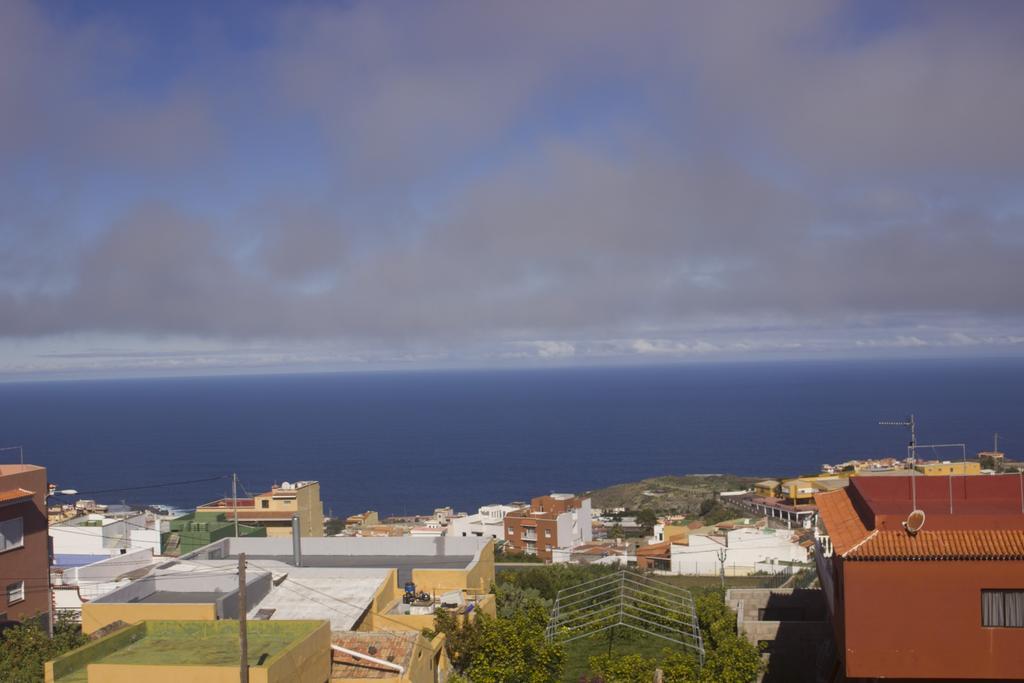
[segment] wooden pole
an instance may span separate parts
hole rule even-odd
[[[248,666],[247,623],[246,618],[247,612],[246,589],[246,564],[245,553],[239,553],[238,560],[239,594],[239,619],[240,661],[240,683],[249,683]]]
[[[239,535],[238,514],[238,510],[237,506],[238,502],[237,495],[237,474],[233,473],[232,485],[233,505],[234,529],[234,535],[237,539]]]
[[[654,683],[663,683],[663,671],[659,668],[655,670],[653,679]]]

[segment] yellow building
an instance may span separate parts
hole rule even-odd
[[[269,491],[250,498],[225,498],[197,507],[194,521],[210,523],[210,519],[234,523],[236,508],[239,523],[249,526],[265,528],[267,537],[291,537],[292,517],[298,513],[302,537],[324,537],[324,518],[319,483],[315,481],[300,481],[293,483],[286,482],[275,486]],[[210,538],[207,543],[216,539]]]
[[[783,481],[781,485],[781,498],[794,505],[803,504],[813,504],[814,500],[814,495],[818,490],[810,479],[802,478]]]
[[[759,496],[764,497],[777,497],[779,490],[780,482],[776,480],[764,480],[754,484],[754,493]]]
[[[239,623],[235,621],[146,621],[123,628],[45,663],[45,683],[182,683],[186,681],[202,681],[206,683],[236,683],[239,679]],[[248,621],[249,683],[324,683],[331,675],[331,633],[328,621],[305,620],[301,621]]]
[[[929,476],[952,475],[979,475],[981,471],[981,463],[976,461],[957,462],[945,461],[920,462],[916,466],[917,471]]]
[[[346,526],[371,527],[380,525],[379,514],[375,511],[369,510],[363,513],[351,515],[345,519]]]
[[[489,592],[495,580],[494,541],[474,538],[403,538],[371,539],[328,537],[303,540],[301,566],[294,565],[291,540],[280,538],[226,538],[183,558],[154,567],[148,574],[82,605],[82,629],[87,635],[118,621],[132,624],[149,620],[218,621],[238,618],[238,589],[236,545],[251,558],[247,563],[247,605],[250,618],[256,619],[262,611],[270,620],[328,619],[333,631],[408,631],[416,633],[433,625],[433,611],[443,605],[472,618],[481,613],[496,616],[495,596]],[[432,600],[408,605],[403,599],[405,582],[414,582],[416,594],[428,593]]]

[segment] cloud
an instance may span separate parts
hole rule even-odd
[[[133,12],[85,11],[73,16],[18,0],[0,5],[0,169],[9,179],[0,189],[0,339],[39,339],[84,333],[269,344],[273,347],[334,345],[334,353],[303,347],[309,359],[571,359],[637,356],[660,358],[887,349],[984,348],[1024,336],[1022,175],[1024,100],[1015,66],[1024,59],[1016,4],[988,6],[909,3],[898,13],[842,3],[664,3],[642,13],[618,3],[479,5],[308,4],[272,7],[244,16],[180,13],[159,33]],[[170,47],[193,45],[187,58]]]

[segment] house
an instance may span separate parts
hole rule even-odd
[[[680,539],[678,542],[684,542],[689,535],[690,529],[687,525],[680,523],[670,523],[666,521],[657,523],[653,528],[654,536],[654,542],[658,543],[666,541],[673,541]]]
[[[380,525],[379,514],[375,511],[369,510],[364,513],[354,514],[347,517],[345,521],[346,527],[363,527],[376,526]]]
[[[769,479],[758,482],[754,484],[754,495],[762,497],[775,497],[778,495],[780,484],[779,480]]]
[[[549,495],[533,498],[529,507],[507,513],[505,517],[505,540],[510,550],[537,556],[545,560],[551,560],[553,548],[571,548],[592,541],[592,524],[590,499],[567,494],[554,493]]]
[[[504,518],[509,513],[521,509],[522,506],[493,504],[480,507],[476,514],[450,517],[448,521],[447,534],[451,536],[460,536],[467,537],[472,536],[504,540]]]
[[[248,498],[225,498],[200,506],[196,510],[196,522],[203,515],[223,515],[224,520],[234,523],[237,510],[237,521],[246,525],[265,528],[267,537],[290,537],[292,533],[292,518],[297,515],[300,521],[300,528],[302,537],[322,537],[324,533],[324,518],[319,483],[315,481],[300,481],[294,483],[284,482],[279,486],[275,484],[270,491]]]
[[[0,468],[0,578],[0,621],[40,617],[44,624],[48,623],[50,611],[49,568],[49,549],[46,501],[48,486],[46,470],[40,466],[21,464],[2,464]]]
[[[159,553],[161,549],[161,539],[160,520],[150,513],[134,511],[116,513],[102,512],[92,512],[72,517],[51,525],[49,529],[55,565],[59,567],[80,566],[98,561],[110,556],[121,555],[134,550],[146,549]]]
[[[146,574],[157,561],[151,548],[128,551],[125,555],[114,555],[98,561],[80,566],[66,567],[51,566],[51,588],[55,613],[68,617],[76,622],[81,621],[82,605],[127,585],[134,579]]]
[[[774,565],[806,562],[808,558],[807,547],[802,547],[790,531],[769,528],[763,520],[739,519],[697,529],[691,529],[687,537],[637,549],[637,563],[641,565],[641,557],[646,557],[643,564],[647,568],[687,575],[718,575],[723,571],[730,576],[747,575]]]
[[[780,498],[784,499],[792,505],[809,504],[813,504],[813,497],[817,490],[813,482],[808,478],[795,478],[797,479],[784,480],[780,486]]]
[[[1019,475],[937,477],[919,476],[853,478],[848,488],[816,495],[821,526],[815,542],[815,559],[835,637],[838,662],[834,676],[850,679],[1024,679],[1024,493]]]
[[[977,461],[964,461],[960,462],[944,461],[922,461],[915,464],[915,469],[919,472],[927,476],[970,475],[981,475],[981,463]]]
[[[191,619],[212,621],[238,618],[238,555],[246,553],[247,613],[250,619],[323,619],[330,622],[332,632],[408,630],[417,632],[432,625],[434,609],[445,604],[467,611],[494,614],[494,596],[488,593],[494,580],[493,541],[473,538],[420,538],[407,536],[391,538],[328,537],[302,538],[297,549],[290,538],[226,538],[174,560],[160,564],[128,584],[82,605],[82,629],[88,635],[118,620],[129,624],[145,620]],[[414,583],[416,595],[428,594],[430,599],[405,602],[404,590],[407,583]]]

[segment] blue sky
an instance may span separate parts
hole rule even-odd
[[[615,2],[473,4],[440,2],[88,3],[8,1],[0,8],[0,326],[0,376],[33,377],[411,367],[488,366],[900,355],[1019,355],[1024,346],[1022,182],[1024,13],[1018,3],[669,2],[635,6]]]

